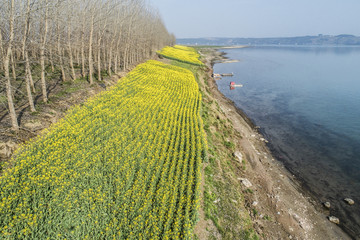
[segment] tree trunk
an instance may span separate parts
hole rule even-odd
[[[35,93],[36,92],[32,76],[32,72],[31,70],[29,56],[28,51],[26,45],[28,40],[28,36],[30,31],[30,0],[27,0],[27,16],[25,22],[24,34],[23,43],[23,51],[22,49],[23,58],[25,62],[25,75],[27,75],[27,79],[29,82],[30,88],[31,88],[33,93]]]
[[[88,54],[89,54],[88,58],[89,66],[89,82],[92,86],[93,82],[93,71],[94,73],[93,66],[93,56],[92,49],[93,41],[94,23],[94,13],[92,13],[90,27],[89,45],[89,50]]]
[[[14,36],[14,0],[11,0],[10,14],[9,23],[9,40],[6,53],[4,60],[4,73],[6,81],[6,88],[8,104],[11,121],[13,130],[19,130],[19,126],[17,120],[15,109],[13,101],[12,90],[10,78],[10,70],[9,72],[10,64],[10,58]]]
[[[71,76],[74,81],[76,79],[75,68],[74,70],[73,56],[71,44],[71,31],[70,22],[69,20],[68,29],[68,47],[69,63],[71,71]]]
[[[17,120],[15,109],[13,101],[12,90],[10,78],[9,65],[9,59],[6,59],[10,57],[11,56],[5,56],[4,65],[5,72],[6,86],[7,97],[9,110],[11,119],[12,127],[14,130],[18,130],[19,128],[19,126]]]
[[[118,72],[118,65],[120,68],[120,55],[119,57],[120,53],[120,48],[119,48],[122,35],[121,36],[121,31],[120,29],[119,36],[117,37],[116,46],[115,56],[114,67],[114,71],[116,75]],[[123,25],[123,24],[121,22],[120,27],[121,30]]]
[[[63,52],[62,52],[60,40],[61,36],[59,23],[58,22],[57,31],[57,35],[58,37],[57,42],[57,46],[58,58],[61,71],[61,77],[62,81],[66,81],[65,70],[64,71],[63,57],[62,59]]]
[[[46,3],[45,9],[44,24],[44,28],[40,50],[40,55],[41,75],[41,84],[43,97],[43,101],[46,103],[48,102],[47,91],[45,75],[45,46],[47,37],[48,29],[48,0],[45,0],[45,5]]]
[[[28,100],[31,112],[35,112],[36,110],[35,108],[33,99],[31,91],[31,80],[29,79],[32,79],[31,72],[30,68],[28,67],[30,66],[29,64],[28,53],[26,49],[25,51],[25,63],[26,61],[25,68],[25,75],[26,87],[28,98]]]
[[[123,58],[123,71],[126,71],[127,67],[127,47],[125,46]]]
[[[110,45],[109,51],[109,55],[108,60],[109,58],[108,65],[108,73],[111,78],[112,75],[112,69],[111,71],[112,65],[112,49]]]
[[[107,60],[106,55],[107,52],[105,48],[102,52],[103,53],[102,60],[103,58],[102,67],[103,69],[107,69],[107,63],[106,58]]]
[[[80,60],[80,55],[78,49],[75,48],[76,63],[77,66],[79,66]]]
[[[116,51],[115,55],[116,53],[114,60],[114,73],[117,74],[118,70],[118,54]]]
[[[70,41],[70,40],[69,38],[68,46],[69,62],[71,70],[71,76],[74,81],[76,78],[76,76],[74,66],[73,60],[72,49]]]
[[[41,46],[40,52],[40,56],[41,74],[41,84],[43,97],[43,101],[46,103],[48,100],[47,96],[47,92],[45,76],[45,51],[44,46]]]
[[[118,66],[120,69],[121,61],[120,56],[121,52],[120,54],[120,49],[119,45],[120,45],[121,34],[120,34],[117,41],[116,46],[115,56],[114,71],[116,75],[118,72]]]
[[[31,90],[31,86],[33,88],[33,92],[35,90],[33,84],[33,83],[30,66],[28,53],[27,49],[27,45],[30,28],[30,0],[27,0],[26,19],[25,17],[24,28],[23,48],[22,51],[23,59],[25,63],[24,65],[25,73],[26,91],[27,89],[28,100],[31,112],[36,112],[35,108]]]
[[[4,44],[3,43],[2,34],[0,30],[0,58],[2,61],[5,57],[5,55],[3,47]],[[0,70],[1,72],[4,68],[4,65],[2,64],[0,64]]]
[[[51,71],[54,72],[55,70],[53,58],[53,54],[51,46],[49,49],[49,60],[51,67]]]
[[[109,49],[108,60],[109,60],[108,63],[108,73],[110,77],[112,76],[112,72],[111,67],[112,69],[113,52],[113,48],[115,40],[115,37],[110,43]]]
[[[81,34],[81,76],[84,77],[86,76],[85,69],[85,49],[83,48],[85,48],[84,44],[85,46],[84,37],[84,27],[83,30]]]
[[[26,49],[25,54],[25,66],[26,64],[25,69],[26,67],[25,72],[26,73],[28,73],[28,77],[29,83],[33,93],[37,93],[36,92],[33,80],[32,75],[30,64],[29,55],[28,57],[28,52]]]
[[[16,74],[15,61],[13,51],[11,50],[10,54],[11,58],[11,62],[12,74],[13,79],[16,81],[17,77]]]
[[[101,72],[101,37],[99,32],[98,46],[97,53],[97,69],[98,81],[102,81]]]

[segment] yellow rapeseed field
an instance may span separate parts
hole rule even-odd
[[[198,204],[201,162],[206,150],[206,142],[199,112],[201,97],[195,77],[189,70],[152,60],[138,66],[116,85],[89,100],[81,106],[74,107],[65,117],[36,139],[21,147],[15,155],[12,166],[8,167],[0,177],[0,239],[192,239]]]
[[[165,47],[160,51],[158,51],[158,54],[163,57],[191,64],[201,66],[204,64],[199,60],[200,56],[198,52],[193,48],[179,45],[175,45],[174,47]]]

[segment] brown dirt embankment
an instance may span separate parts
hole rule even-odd
[[[304,194],[299,183],[271,154],[265,143],[265,140],[252,123],[243,112],[236,108],[233,102],[225,97],[218,89],[215,80],[211,77],[213,64],[223,59],[222,54],[214,49],[201,49],[202,57],[208,67],[207,74],[199,78],[203,83],[204,101],[209,103],[216,102],[217,107],[212,108],[208,111],[221,122],[226,122],[232,131],[226,139],[234,143],[234,147],[223,151],[239,151],[243,157],[243,163],[235,163],[229,154],[225,155],[223,159],[218,160],[217,166],[225,166],[222,161],[231,162],[231,169],[237,168],[238,170],[231,172],[232,185],[240,185],[245,206],[250,216],[253,227],[261,239],[350,239],[338,226],[328,221],[326,210],[320,212],[316,210],[309,197]],[[200,239],[214,238],[219,239],[227,239],[226,230],[234,228],[230,220],[225,224],[226,214],[222,215],[217,211],[218,220],[209,221],[203,212],[200,212],[200,221],[195,232]],[[219,125],[215,120],[209,124],[207,134],[211,135],[217,131]],[[223,183],[226,173],[219,173],[225,169],[221,168],[210,175],[215,179],[220,179]],[[215,149],[221,149],[221,140],[218,136],[211,139]],[[227,207],[241,208],[236,200],[231,200]],[[213,201],[218,204],[230,197],[225,195]],[[251,186],[246,188],[243,183],[244,179],[250,180]],[[205,189],[209,188],[205,170]],[[202,203],[206,213],[206,204]],[[234,194],[230,191],[229,195]]]

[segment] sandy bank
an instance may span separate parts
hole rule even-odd
[[[253,186],[250,187],[253,193],[245,196],[245,202],[252,218],[253,225],[259,236],[265,239],[350,239],[338,226],[328,221],[327,216],[328,212],[324,209],[323,211],[317,211],[312,203],[310,198],[303,193],[300,185],[296,180],[271,154],[265,143],[265,140],[252,123],[240,110],[236,108],[233,102],[225,97],[217,88],[215,81],[211,77],[213,63],[223,60],[223,54],[213,49],[208,49],[203,57],[211,70],[208,74],[207,78],[210,94],[218,103],[225,117],[232,123],[234,130],[238,132],[241,137],[233,140],[238,146],[246,161],[246,171],[239,173],[238,179],[248,179]]]

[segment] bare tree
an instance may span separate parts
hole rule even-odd
[[[103,80],[101,75],[105,70],[110,76],[124,70],[137,63],[154,56],[155,51],[174,42],[174,37],[168,33],[157,11],[146,4],[144,0],[3,0],[0,6],[0,75],[6,84],[6,94],[8,99],[9,111],[13,128],[18,129],[15,109],[15,105],[21,105],[28,101],[30,111],[35,111],[33,95],[37,91],[42,93],[42,100],[48,103],[48,88],[55,86],[57,81],[51,78],[61,78],[64,82],[70,75],[73,80],[78,76],[87,77],[91,85],[95,82],[94,75],[97,76],[97,81]],[[12,91],[15,85],[17,91]],[[20,80],[24,80],[24,85]]]
[[[89,72],[88,76],[89,80],[89,83],[92,84],[94,83],[93,78],[94,69],[93,64],[93,38],[94,32],[95,16],[97,7],[96,4],[97,1],[89,1],[89,5],[90,23],[90,31],[89,35],[88,52],[88,62]]]
[[[101,46],[102,40],[107,27],[108,22],[108,18],[104,16],[100,16],[100,19],[101,17],[103,23],[99,22],[98,32],[97,47],[97,68],[98,74],[97,72],[98,78],[98,80],[101,81]],[[105,15],[109,14],[109,4],[110,3],[106,2],[104,8],[106,8],[107,11],[102,14],[106,14]]]
[[[43,6],[44,10],[44,16],[41,22],[43,26],[42,29],[41,40],[40,51],[40,55],[41,75],[41,84],[43,97],[43,101],[46,103],[48,101],[47,92],[46,82],[45,75],[45,52],[47,39],[48,29],[48,0],[42,0],[44,4]]]
[[[3,61],[4,57],[4,49],[3,45],[4,47],[2,32],[3,30],[1,28],[2,25],[0,21],[0,59],[2,59]],[[0,71],[3,71],[4,69],[4,65],[0,64]]]
[[[85,24],[86,19],[86,15],[84,10],[83,12],[82,15],[82,22],[81,39],[81,73],[82,77],[86,77],[85,64],[85,31],[86,22]]]
[[[28,98],[28,100],[31,112],[35,112],[36,111],[32,95],[31,88],[35,91],[34,85],[33,83],[31,70],[29,61],[28,50],[27,51],[28,40],[30,28],[30,0],[27,0],[26,7],[26,14],[24,20],[24,26],[23,43],[23,47],[22,51],[23,59],[25,63],[24,65],[25,69],[25,77],[26,87]]]
[[[12,127],[14,130],[18,130],[19,126],[17,120],[15,109],[13,101],[12,88],[10,77],[10,70],[9,72],[10,64],[10,57],[12,49],[12,46],[14,38],[14,20],[15,2],[14,0],[10,0],[9,3],[9,10],[8,8],[9,14],[9,39],[7,44],[6,53],[3,60],[4,66],[4,72],[6,83],[6,88],[8,104],[11,119]]]
[[[73,55],[71,39],[72,31],[72,10],[70,7],[69,11],[70,13],[68,18],[67,33],[67,44],[69,60],[69,63],[71,71],[71,76],[74,81],[76,79],[76,75],[74,67]]]
[[[60,24],[59,19],[57,19],[56,27],[57,43],[57,50],[58,60],[58,64],[60,67],[61,73],[61,77],[62,81],[66,81],[65,68],[64,70],[63,56],[62,58],[63,53],[62,44],[61,45],[62,32],[60,28],[61,22]]]

